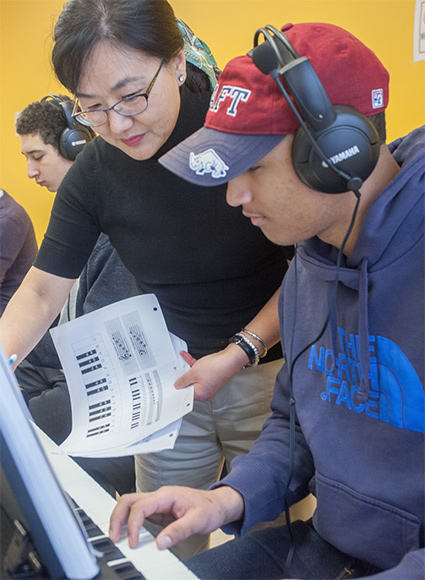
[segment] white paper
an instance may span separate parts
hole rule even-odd
[[[415,14],[414,31],[414,61],[425,60],[425,0],[416,0]]]
[[[72,432],[58,449],[70,455],[97,457],[117,456],[150,452],[173,447],[183,416],[193,409],[193,386],[180,390],[174,389],[174,381],[189,368],[177,352],[187,347],[182,340],[169,333],[158,302],[153,293],[126,299],[97,310],[54,328],[50,331],[64,371],[70,393],[72,412]]]

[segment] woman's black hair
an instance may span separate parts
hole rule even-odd
[[[126,47],[143,51],[146,55],[167,61],[177,55],[184,45],[172,7],[167,0],[69,0],[59,17],[54,30],[54,45],[52,53],[52,62],[56,76],[63,85],[72,93],[76,92],[84,64],[90,56],[96,45],[102,40],[118,47]],[[191,89],[203,90],[193,75],[195,67],[188,67],[187,73],[188,77],[186,82]],[[206,78],[203,72],[198,70]]]
[[[206,73],[201,70],[191,63],[187,61],[186,64],[186,72],[187,76],[185,84],[191,92],[201,92],[211,90],[211,86],[210,81]]]

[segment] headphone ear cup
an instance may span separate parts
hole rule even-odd
[[[60,152],[62,156],[71,161],[75,160],[77,156],[88,142],[92,140],[91,134],[83,129],[75,129],[65,128],[60,137],[59,146]]]
[[[372,172],[375,167],[379,157],[380,145],[378,133],[372,123],[354,108],[334,104],[336,115],[336,120],[323,131],[312,133],[314,139],[327,159],[335,165],[350,178],[359,179],[363,182]],[[320,157],[314,149],[304,130],[300,127],[295,136],[292,147],[292,160],[295,171],[301,181],[311,188],[324,193],[337,194],[350,190],[347,179],[330,168]]]
[[[74,161],[85,145],[93,139],[92,133],[85,127],[76,121],[72,116],[73,105],[72,101],[62,100],[59,103],[67,121],[67,128],[65,128],[60,137],[59,146],[60,151],[63,156],[70,161]]]
[[[72,117],[73,103],[71,100],[67,100],[58,95],[50,94],[42,97],[41,102],[48,100],[50,104],[62,112],[65,117],[67,126],[63,131],[59,138],[59,150],[62,156],[73,162],[86,144],[94,138],[94,134],[87,128]]]

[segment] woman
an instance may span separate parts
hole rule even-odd
[[[69,0],[56,24],[52,60],[59,81],[77,97],[75,110],[78,120],[93,128],[100,136],[86,146],[62,182],[53,208],[50,224],[34,267],[1,322],[2,340],[7,353],[18,353],[21,359],[46,330],[61,308],[75,278],[79,276],[101,232],[106,232],[128,270],[135,276],[141,293],[155,293],[161,305],[169,330],[185,340],[189,348],[184,357],[193,367],[175,384],[178,389],[194,383],[196,404],[184,421],[174,450],[136,458],[137,490],[147,492],[167,483],[206,488],[219,477],[223,458],[229,463],[234,456],[246,453],[258,435],[269,410],[275,376],[282,363],[278,342],[277,292],[288,264],[282,249],[270,243],[242,214],[226,204],[224,186],[203,192],[166,171],[157,161],[160,156],[202,126],[210,98],[215,66],[205,60],[206,47],[193,39],[185,55],[182,33],[167,0]],[[203,539],[179,555],[185,557],[205,546]]]

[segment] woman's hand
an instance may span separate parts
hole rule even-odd
[[[194,399],[199,401],[212,400],[215,396],[230,380],[235,375],[246,365],[249,361],[247,356],[240,347],[234,344],[230,344],[224,350],[205,356],[198,360],[195,359],[188,353],[184,351],[179,352],[182,357],[192,368],[185,373],[176,381],[174,385],[176,389],[181,389],[193,385],[194,387]]]
[[[231,343],[224,350],[205,356],[197,361],[188,352],[180,351],[181,356],[192,367],[176,381],[174,385],[176,389],[185,388],[194,385],[194,399],[199,401],[210,400],[249,362],[248,357],[239,345]],[[270,348],[279,341],[279,330],[278,301],[279,291],[278,289],[256,316],[247,326],[254,335],[248,335],[250,339],[259,350],[260,356],[264,353],[264,345]],[[260,336],[262,341],[256,341],[255,335]]]
[[[119,541],[121,536],[121,528],[127,520],[128,543],[131,548],[138,547],[139,531],[145,519],[165,527],[157,537],[156,541],[159,549],[169,548],[194,534],[207,534],[227,523],[238,520],[242,517],[244,509],[244,502],[242,496],[235,490],[227,486],[223,486],[214,490],[207,491],[178,486],[165,486],[152,493],[138,493],[123,495],[119,500],[110,518],[109,538],[114,542]]]

